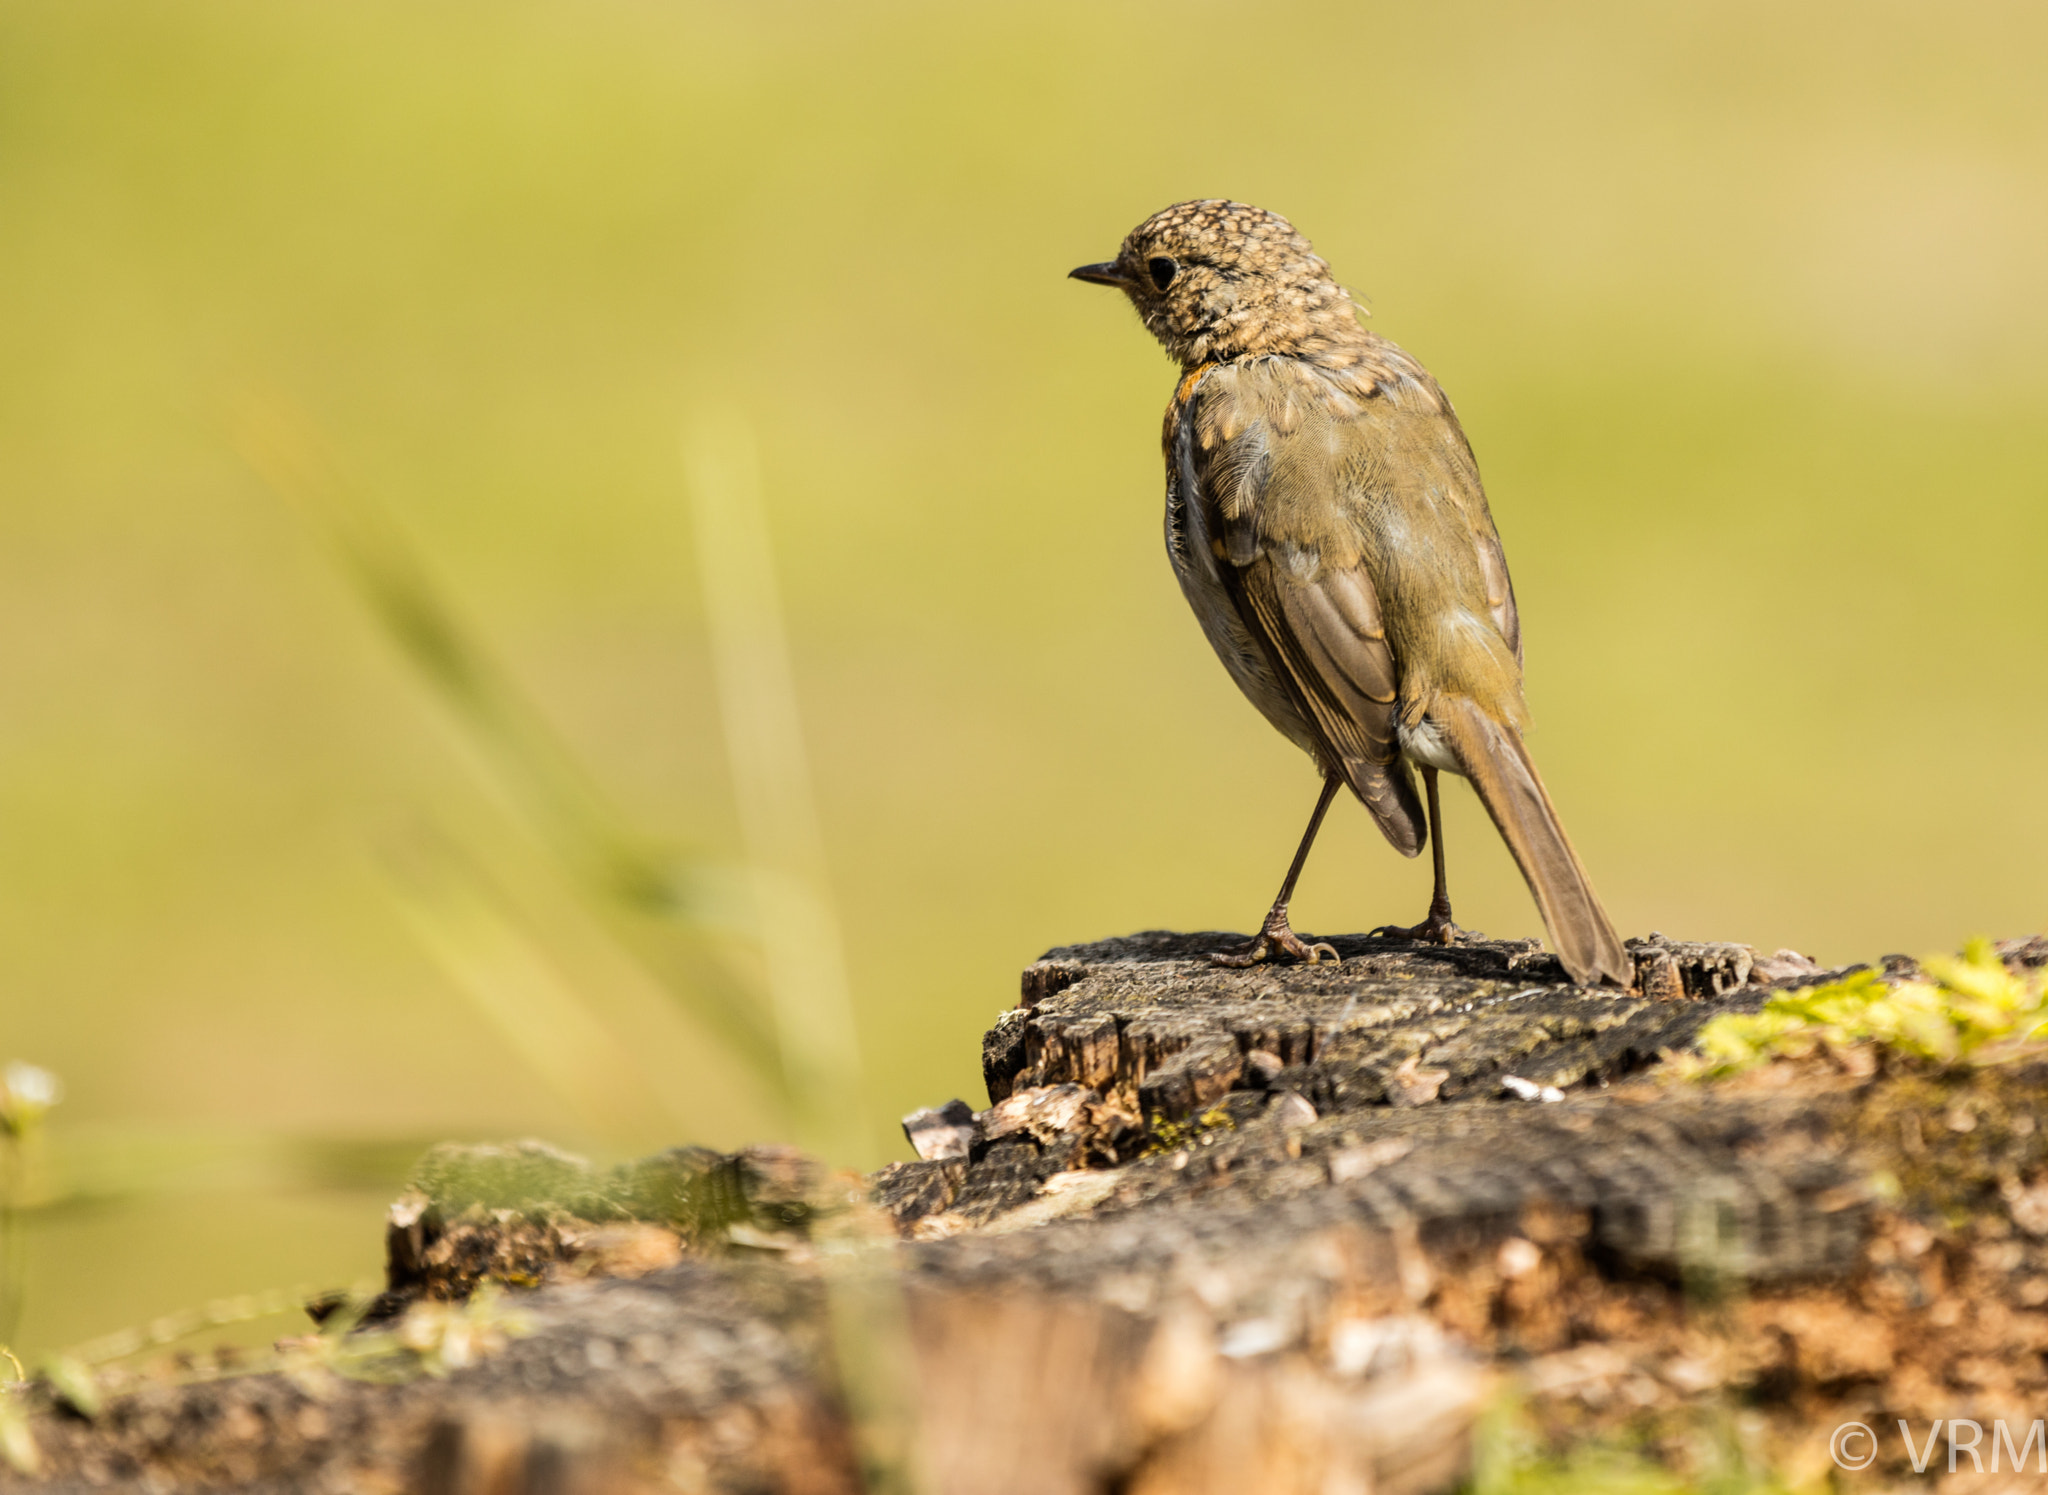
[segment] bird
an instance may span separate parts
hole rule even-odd
[[[1167,206],[1130,231],[1113,259],[1072,269],[1070,278],[1120,289],[1181,371],[1164,418],[1166,548],[1179,585],[1230,678],[1273,727],[1310,756],[1324,781],[1279,893],[1253,941],[1209,958],[1236,967],[1282,956],[1305,963],[1339,959],[1334,946],[1303,942],[1287,920],[1294,888],[1337,790],[1349,787],[1395,849],[1410,858],[1433,846],[1434,892],[1422,923],[1376,931],[1447,945],[1457,938],[1446,878],[1438,774],[1468,780],[1518,863],[1565,970],[1578,985],[1630,985],[1632,963],[1567,836],[1527,747],[1520,621],[1508,568],[1470,445],[1448,398],[1418,360],[1363,325],[1351,296],[1286,217],[1239,201],[1206,198]]]

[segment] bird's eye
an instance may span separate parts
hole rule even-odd
[[[1177,275],[1180,268],[1175,260],[1169,257],[1160,256],[1149,259],[1147,263],[1147,270],[1156,288],[1163,293],[1169,287]]]

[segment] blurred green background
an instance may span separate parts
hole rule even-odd
[[[980,1089],[977,1038],[1045,947],[1153,926],[1249,928],[1263,910],[1316,791],[1310,767],[1239,699],[1187,615],[1161,554],[1158,420],[1173,374],[1119,297],[1063,279],[1168,201],[1225,194],[1285,211],[1455,398],[1484,469],[1524,609],[1537,758],[1622,931],[1796,946],[1830,963],[2048,926],[2048,583],[2047,11],[2034,4],[1176,4],[926,5],[3,0],[0,35],[0,1054],[50,1066],[69,1086],[49,1132],[62,1197],[30,1218],[25,1348],[50,1348],[219,1293],[374,1273],[382,1204],[425,1139],[537,1134],[608,1156],[677,1139],[731,1145],[784,1129],[751,1085],[596,922],[306,521],[236,455],[233,410],[252,392],[293,401],[414,543],[449,598],[635,826],[721,864],[740,861],[680,450],[689,411],[717,399],[750,415],[873,1099],[834,1150],[863,1165],[904,1154],[893,1116]],[[485,869],[539,963],[613,1034],[660,1113],[595,1119],[546,1086],[409,922],[389,852],[428,834]],[[1429,880],[1341,805],[1297,896],[1296,927],[1331,932],[1421,916]],[[1452,788],[1448,839],[1460,922],[1499,935],[1538,931],[1528,896],[1468,792]]]

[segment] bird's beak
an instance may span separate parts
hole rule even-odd
[[[1123,288],[1131,284],[1129,277],[1122,271],[1116,261],[1081,266],[1069,272],[1069,278]]]

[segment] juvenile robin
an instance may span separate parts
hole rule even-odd
[[[1529,718],[1522,691],[1520,627],[1510,577],[1470,447],[1447,398],[1415,359],[1359,324],[1349,295],[1286,218],[1239,202],[1208,199],[1171,205],[1136,227],[1113,260],[1074,269],[1072,278],[1120,288],[1183,372],[1164,417],[1167,552],[1186,598],[1231,678],[1274,727],[1309,754],[1325,780],[1278,896],[1252,944],[1212,958],[1243,966],[1280,954],[1311,963],[1336,951],[1296,937],[1286,915],[1295,884],[1338,787],[1349,787],[1402,855],[1434,845],[1434,891],[1425,921],[1402,933],[1446,944],[1456,936],[1447,889],[1437,777],[1443,771],[1469,780],[1519,865],[1568,974],[1580,984],[1628,983],[1632,966],[1565,833],[1522,738]]]

